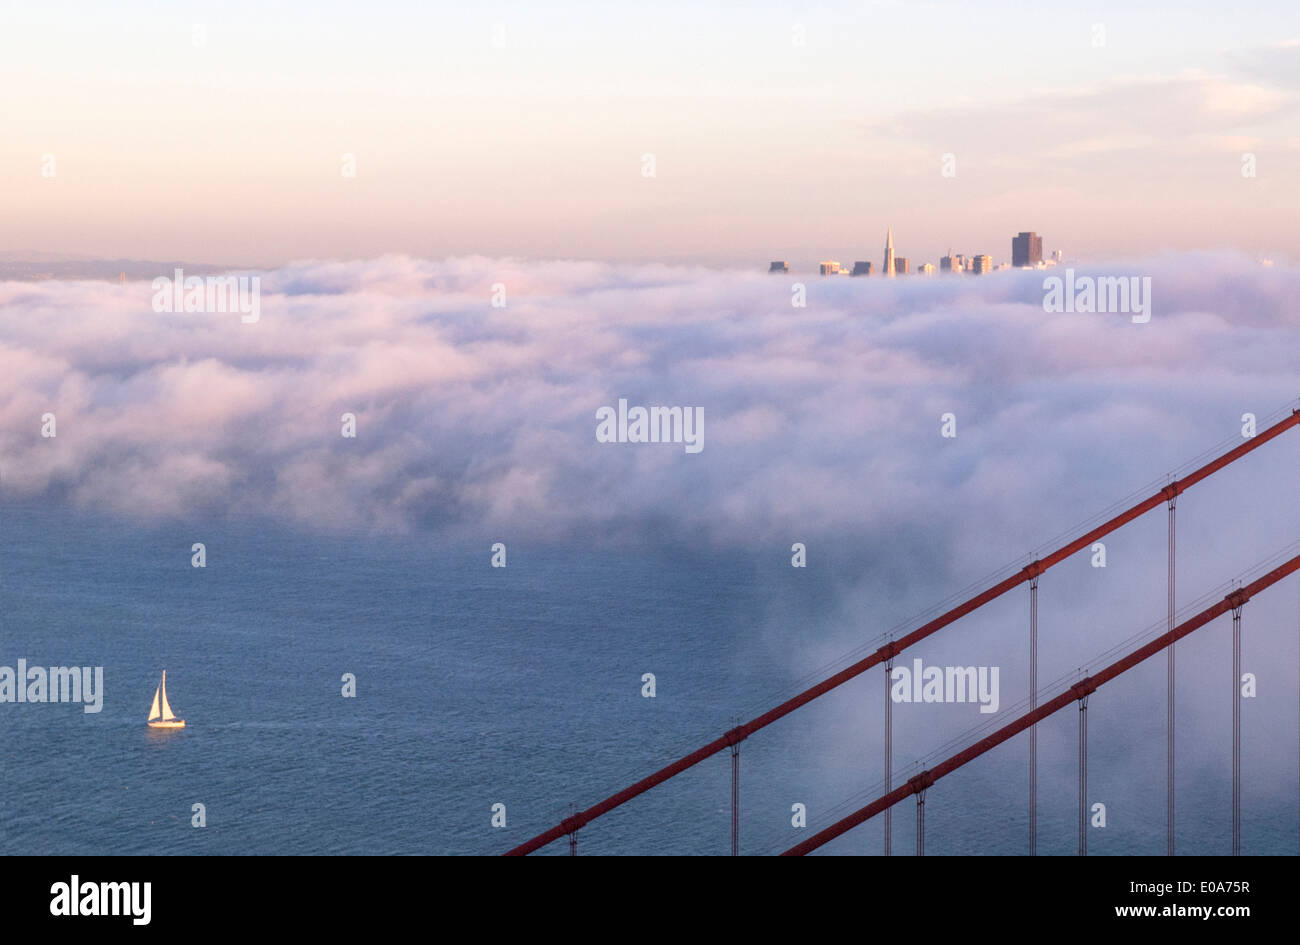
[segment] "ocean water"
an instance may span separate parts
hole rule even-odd
[[[837,586],[826,573],[790,568],[787,554],[665,548],[622,550],[509,546],[507,568],[491,569],[488,548],[442,548],[413,539],[325,538],[250,526],[141,528],[65,510],[7,506],[0,524],[0,664],[104,666],[104,709],[92,715],[75,705],[0,705],[0,850],[9,854],[495,854],[660,766],[789,695],[802,670],[789,659],[836,607]],[[774,853],[808,835],[790,824],[792,804],[806,804],[811,829],[829,824],[835,805],[868,791],[881,775],[878,744],[835,724],[847,716],[879,728],[880,680],[872,673],[754,736],[741,747],[742,853]],[[582,830],[579,853],[724,854],[729,850],[730,760],[724,752]],[[1163,853],[1163,747],[1160,719],[1109,718],[1095,707],[1089,779],[1112,813],[1108,828],[1090,833],[1090,853]],[[927,799],[926,854],[1017,854],[1025,851],[1025,739],[1018,738],[932,788]],[[1076,825],[1075,712],[1063,712],[1040,727],[1040,853],[1074,853]],[[1252,780],[1248,765],[1243,846],[1251,853],[1295,853],[1297,831],[1295,779]],[[1183,853],[1227,853],[1228,808],[1223,770],[1192,768],[1180,784]],[[174,709],[188,724],[184,731],[157,734],[143,724],[162,669]],[[825,849],[837,853],[879,853],[883,828],[875,820]],[[908,801],[894,814],[894,852],[912,852],[915,808]],[[206,543],[207,567],[190,567],[191,543]],[[916,753],[896,739],[896,777]],[[357,698],[341,697],[343,673],[356,676]],[[642,675],[655,673],[656,698],[642,698]],[[205,804],[207,827],[190,826],[195,803]],[[490,824],[497,803],[506,805],[506,827]],[[545,852],[568,853],[563,840]]]

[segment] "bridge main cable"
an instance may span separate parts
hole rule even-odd
[[[1224,613],[1239,612],[1242,605],[1259,592],[1300,569],[1299,554],[1251,583],[1230,593],[1222,600],[1201,611],[1171,630],[1117,660],[1098,672],[1081,680],[1037,708],[1027,712],[983,739],[914,777],[906,784],[886,794],[786,851],[782,855],[804,855],[845,833],[912,794],[927,788],[935,782],[1073,702],[1084,701],[1097,688],[1159,652]]]
[[[894,657],[907,648],[1045,571],[1131,521],[1174,498],[1182,492],[1300,423],[1300,408],[1240,444],[1082,535],[895,641],[889,641],[874,652],[751,720],[730,730],[718,738],[508,851],[505,855],[527,855],[568,834],[747,737],[868,670]]]

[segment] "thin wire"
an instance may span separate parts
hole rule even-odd
[[[1010,706],[1001,717],[991,717],[953,737],[909,766],[909,777],[919,773],[1006,724],[1005,718],[1019,716],[1029,709],[1030,697],[1026,697]],[[1167,618],[1151,624],[1083,664],[1042,686],[1039,691],[1054,693],[1081,679],[1093,670],[1110,664],[1114,659],[1167,632]],[[1300,552],[1300,540],[1296,540],[1242,572],[1235,578],[1223,582],[1177,610],[1180,620],[1200,612],[1213,601],[1220,600],[1237,587],[1273,570],[1280,559],[1285,560]],[[810,824],[813,834],[812,823],[830,825],[840,819],[836,814],[855,810],[884,794],[883,779],[870,784],[817,816]],[[776,841],[767,848],[768,852],[788,848],[788,838]],[[904,784],[908,777],[895,779]]]

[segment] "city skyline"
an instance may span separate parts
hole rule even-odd
[[[911,257],[897,255],[894,247],[892,226],[888,226],[879,274],[886,277],[911,274],[930,275],[935,273],[970,272],[981,274],[1003,268],[1047,268],[1063,262],[1063,252],[1055,248],[1049,256],[1044,257],[1042,236],[1033,231],[1021,231],[1011,239],[1012,247],[1010,261],[1005,262],[990,254],[954,254],[950,247],[937,266],[927,260],[911,268]],[[851,269],[840,264],[837,260],[827,259],[818,263],[819,275],[869,276],[876,274],[871,260],[856,260]],[[787,273],[792,271],[788,260],[769,261],[768,273]]]

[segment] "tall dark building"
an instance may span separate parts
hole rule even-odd
[[[909,274],[909,261],[907,257],[900,257],[894,256],[894,270],[895,274]]]
[[[855,261],[853,267],[851,274],[853,276],[864,276],[871,275],[873,270],[873,263],[869,261]]]
[[[1021,232],[1012,240],[1012,265],[1016,267],[1030,267],[1035,266],[1042,262],[1042,238],[1033,232]]]
[[[769,269],[769,273],[786,273],[789,271],[788,266],[785,261],[771,261]]]

